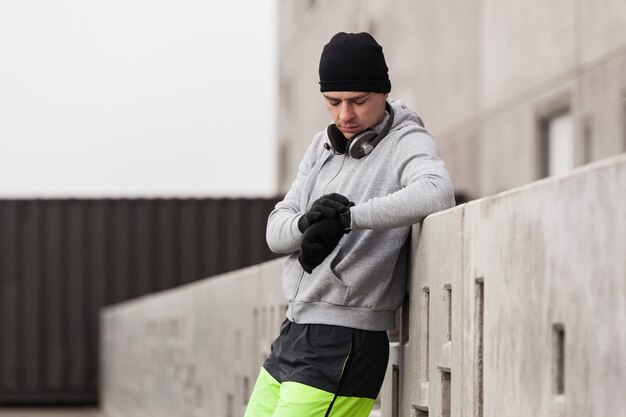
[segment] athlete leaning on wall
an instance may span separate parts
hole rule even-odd
[[[382,48],[369,33],[338,33],[324,46],[319,65],[320,87],[323,99],[334,123],[316,135],[299,166],[297,177],[283,200],[277,204],[268,219],[267,242],[273,252],[289,254],[284,265],[282,279],[283,292],[289,303],[285,321],[260,372],[246,411],[245,417],[281,417],[368,416],[382,384],[388,359],[388,331],[395,326],[395,314],[405,294],[410,227],[430,214],[454,206],[453,188],[435,143],[416,113],[401,102],[388,99],[391,86]]]

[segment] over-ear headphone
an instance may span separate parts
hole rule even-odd
[[[328,126],[327,131],[328,142],[323,146],[328,150],[332,150],[337,154],[342,154],[347,153],[351,158],[359,159],[371,153],[376,146],[388,133],[393,123],[394,115],[393,109],[389,103],[385,101],[385,108],[389,114],[389,118],[381,132],[377,134],[373,129],[368,129],[358,134],[348,141],[340,130],[334,123]]]

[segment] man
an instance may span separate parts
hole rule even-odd
[[[453,192],[447,171],[438,156],[436,145],[416,114],[400,102],[387,100],[391,87],[381,46],[367,33],[337,33],[324,48],[319,65],[320,89],[334,124],[316,135],[299,166],[298,175],[285,197],[268,217],[267,242],[273,252],[291,254],[285,262],[282,277],[283,291],[289,302],[287,317],[258,378],[245,417],[368,416],[382,384],[388,359],[387,331],[395,326],[395,314],[405,295],[409,234],[411,226],[430,214],[454,206]]]

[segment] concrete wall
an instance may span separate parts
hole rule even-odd
[[[622,195],[626,186],[626,157],[622,156],[580,170],[571,176],[542,181],[429,217],[424,223],[412,262],[410,301],[399,344],[395,346],[399,376],[398,389],[390,396],[398,401],[402,416],[442,415],[463,416],[582,416],[619,415],[624,408],[623,387],[626,382],[626,279],[626,203]],[[556,391],[559,374],[564,388],[562,394]],[[560,369],[554,357],[559,355],[565,358]],[[559,338],[564,335],[561,352]],[[391,370],[386,383],[391,383]]]
[[[282,260],[276,260],[181,287],[104,309],[102,315],[101,405],[106,415],[112,417],[157,416],[217,416],[232,417],[242,415],[259,369],[284,318],[286,307],[280,286]]]
[[[554,112],[568,108],[574,120],[575,166],[626,152],[626,2],[619,0],[584,0],[568,1],[516,0],[504,2],[496,0],[443,1],[397,0],[392,1],[348,0],[338,2],[330,0],[299,1],[281,0],[280,7],[279,77],[280,81],[279,126],[281,157],[280,188],[286,191],[295,177],[298,164],[313,136],[330,122],[319,93],[318,63],[323,45],[338,31],[370,31],[383,46],[390,72],[392,87],[391,97],[405,102],[422,116],[436,139],[457,191],[478,198],[526,184],[542,177],[542,149],[541,120]]]
[[[402,307],[398,342],[393,344],[379,414],[387,417],[454,416],[620,416],[624,407],[623,388],[626,384],[626,228],[626,154],[581,168],[567,176],[547,179],[488,198],[472,202],[429,217],[414,228],[408,302]],[[286,306],[279,286],[281,265],[279,260],[108,308],[102,312],[102,406],[109,417],[178,416],[241,416],[259,368],[284,316]]]

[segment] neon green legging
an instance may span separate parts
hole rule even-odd
[[[368,417],[376,400],[369,398],[335,396],[335,394],[300,383],[287,381],[281,384],[262,367],[259,374],[245,413],[245,417]]]

